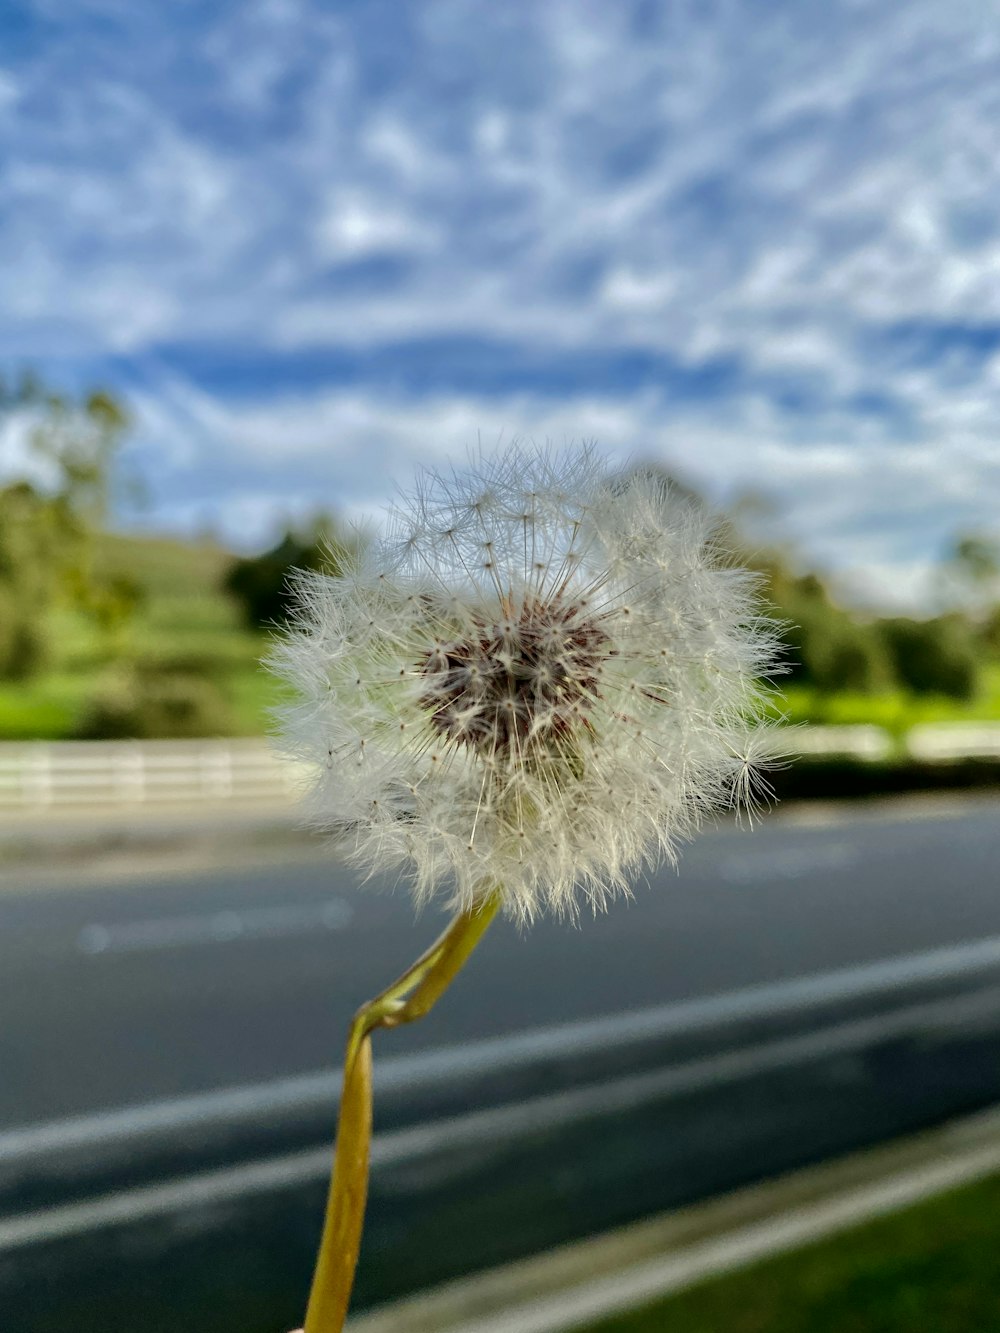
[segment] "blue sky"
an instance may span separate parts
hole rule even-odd
[[[33,363],[63,385],[103,382],[124,392],[138,413],[134,455],[150,481],[150,525],[189,530],[213,524],[244,548],[262,542],[284,517],[324,503],[352,515],[377,511],[417,463],[459,458],[477,439],[596,440],[614,457],[657,458],[721,502],[752,489],[776,500],[775,527],[858,596],[910,603],[927,591],[927,569],[954,530],[1000,528],[1000,22],[993,6],[954,0],[672,0],[524,0],[240,0],[137,4],[132,0],[0,0],[0,369]]]

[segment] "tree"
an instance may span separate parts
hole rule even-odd
[[[64,508],[64,517],[97,529],[105,525],[111,500],[117,455],[132,420],[125,406],[106,389],[90,389],[76,396],[47,388],[37,376],[27,372],[13,385],[0,381],[0,413],[8,418],[8,422],[23,433],[29,457],[35,462],[35,470],[47,478],[43,489]]]
[[[844,691],[875,692],[889,688],[894,682],[894,671],[877,623],[863,623],[834,603],[820,577],[813,573],[798,575],[792,573],[784,562],[772,556],[771,562],[763,562],[768,597],[785,621],[782,636],[786,644],[791,679],[806,683],[825,693]]]
[[[974,697],[979,683],[975,635],[967,619],[959,614],[953,613],[930,620],[920,621],[904,618],[889,619],[882,622],[882,628],[899,681],[914,693],[934,693],[964,700]]]
[[[244,617],[250,627],[259,628],[280,625],[286,622],[294,601],[290,580],[293,570],[302,569],[337,574],[342,570],[344,560],[353,543],[342,536],[330,516],[320,516],[304,531],[289,528],[276,545],[258,556],[238,559],[232,564],[224,585],[242,606]]]
[[[1000,602],[1000,539],[981,533],[960,533],[950,541],[938,571],[939,590],[946,604],[957,602],[978,620],[984,617]]]
[[[44,660],[46,648],[46,627],[43,611],[50,604],[55,588],[59,546],[59,523],[50,503],[27,482],[17,482],[0,489],[0,678],[23,679],[34,673]]]
[[[0,628],[0,676],[22,677],[37,669],[44,659],[46,618],[54,602],[61,595],[87,612],[110,634],[138,600],[138,590],[129,579],[103,580],[94,573],[93,537],[107,519],[115,473],[115,461],[130,420],[126,409],[108,392],[94,389],[76,397],[52,391],[29,373],[13,385],[0,381],[0,424],[22,439],[26,474],[0,489],[0,605],[4,627]]]
[[[1000,538],[982,533],[965,533],[953,538],[937,571],[939,592],[944,605],[959,604],[970,619],[981,650],[991,658],[1000,657]]]

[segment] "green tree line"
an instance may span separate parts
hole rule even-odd
[[[126,405],[105,389],[65,395],[28,376],[0,385],[0,427],[19,441],[20,471],[0,478],[0,688],[0,736],[3,732],[3,699],[39,680],[67,658],[60,641],[61,614],[88,626],[91,641],[87,703],[70,728],[78,736],[204,735],[231,731],[235,697],[248,691],[268,634],[285,621],[291,608],[289,576],[294,568],[338,572],[354,539],[328,514],[286,529],[274,546],[252,557],[238,557],[217,546],[203,550],[213,569],[185,602],[185,577],[157,580],[156,560],[182,557],[182,543],[133,538],[127,555],[108,558],[114,494],[121,485],[121,450],[132,424]],[[928,618],[863,616],[839,604],[820,574],[798,570],[786,550],[763,550],[742,536],[738,509],[722,534],[724,544],[761,572],[765,593],[783,624],[789,680],[825,697],[848,692],[875,695],[892,690],[971,701],[982,688],[984,667],[1000,661],[1000,542],[984,534],[962,534],[943,552],[939,571],[942,595],[953,607]],[[198,635],[193,627],[200,616],[206,631]],[[684,487],[692,504],[702,500]],[[149,547],[143,568],[142,541]]]
[[[961,609],[926,618],[897,617],[863,618],[836,604],[823,580],[813,573],[797,575],[781,565],[763,561],[768,596],[786,623],[783,631],[790,680],[808,685],[823,694],[840,692],[877,693],[899,688],[916,695],[929,694],[960,700],[972,700],[979,691],[984,664],[999,657],[996,635],[997,612],[980,621]]]

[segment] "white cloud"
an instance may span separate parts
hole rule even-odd
[[[676,289],[677,281],[673,274],[643,272],[625,263],[613,269],[606,274],[599,293],[599,299],[613,309],[633,310],[666,309]]]
[[[348,292],[325,297],[341,319],[304,317],[315,298],[315,266],[378,252],[421,255],[393,293],[405,329],[467,328],[474,314],[453,294],[490,285],[493,300],[475,309],[476,328],[505,332],[520,316],[547,339],[639,342],[678,353],[727,346],[752,360],[778,310],[811,337],[849,344],[858,324],[913,315],[1000,314],[995,238],[957,247],[948,226],[954,204],[995,199],[1000,161],[992,145],[997,103],[986,24],[958,5],[942,18],[933,0],[868,9],[833,4],[820,20],[789,3],[760,14],[672,5],[665,30],[646,36],[634,30],[631,6],[515,5],[501,15],[479,4],[430,4],[422,9],[424,47],[391,78],[366,87],[366,42],[378,35],[310,5],[268,2],[215,12],[203,45],[234,105],[277,111],[294,78],[296,115],[282,135],[256,137],[241,147],[189,128],[183,87],[144,81],[142,66],[64,89],[44,60],[18,74],[50,92],[56,124],[86,121],[119,150],[103,168],[84,142],[72,176],[54,146],[24,121],[8,147],[37,172],[33,208],[64,274],[81,232],[116,240],[100,269],[133,268],[129,246],[160,237],[145,249],[146,283],[182,297],[162,336],[243,334],[252,318],[261,341],[280,328],[314,342],[384,336],[379,303]],[[106,310],[80,299],[74,313],[95,345],[108,336]],[[567,284],[560,275],[576,260],[601,267],[595,286]],[[504,53],[520,52],[532,84],[511,77]],[[468,71],[449,104],[434,79]]]
[[[380,253],[404,253],[429,248],[437,239],[432,228],[384,200],[379,200],[360,191],[338,189],[332,192],[325,201],[317,226],[317,234],[320,257],[329,261],[353,260]]]
[[[871,560],[856,567],[836,571],[833,580],[833,590],[842,602],[878,613],[900,613],[925,612],[930,609],[937,609],[935,604],[939,586],[938,570],[932,560],[900,561],[890,563]]]
[[[106,0],[69,8],[47,2],[48,43],[0,70],[0,148],[8,164],[0,184],[0,352],[13,358],[130,356],[141,369],[163,344],[283,355],[446,337],[514,345],[528,369],[554,351],[609,355],[624,347],[696,372],[708,359],[730,359],[734,382],[693,406],[682,391],[561,389],[546,396],[509,387],[493,398],[456,384],[405,400],[377,383],[298,396],[260,391],[250,406],[174,381],[148,381],[142,397],[151,436],[163,442],[182,423],[196,438],[170,457],[193,491],[209,451],[248,452],[276,495],[296,485],[283,474],[289,458],[333,483],[342,462],[352,504],[363,495],[362,456],[402,470],[412,454],[464,446],[477,429],[599,435],[612,449],[647,448],[675,457],[719,493],[757,484],[786,500],[794,532],[826,561],[848,567],[865,520],[874,526],[868,567],[915,569],[948,525],[987,519],[1000,494],[995,458],[1000,386],[996,352],[948,346],[947,328],[1000,324],[1000,31],[972,1],[743,5],[434,0],[399,13],[400,34],[387,42],[379,5],[329,9],[314,0],[264,0],[163,11]],[[882,347],[886,329],[905,321],[941,332],[941,349],[910,360]],[[252,527],[258,501],[227,474],[216,500]],[[382,283],[357,280],[369,259],[386,259]]]
[[[227,405],[182,383],[162,381],[148,398],[139,398],[144,437],[158,451],[158,470],[168,476],[197,475],[203,450],[234,479],[210,512],[229,537],[244,546],[267,541],[283,517],[327,505],[353,516],[380,513],[398,485],[407,485],[415,465],[459,463],[478,439],[487,450],[515,436],[559,444],[594,438],[610,458],[622,461],[656,460],[721,504],[751,492],[774,498],[779,515],[772,538],[789,541],[830,572],[851,595],[890,606],[907,605],[927,593],[931,561],[953,531],[987,527],[995,516],[993,498],[1000,493],[1000,455],[963,442],[902,446],[889,442],[864,448],[827,439],[806,447],[776,434],[754,433],[738,420],[723,428],[694,412],[668,414],[658,393],[611,399],[589,394],[558,403],[522,392],[499,402],[469,395],[435,394],[418,398],[344,390]],[[205,501],[170,501],[159,511],[159,520],[199,527],[207,511]],[[922,526],[918,554],[908,527],[912,519]],[[886,557],[895,543],[897,558]]]

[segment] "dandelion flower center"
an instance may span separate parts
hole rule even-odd
[[[599,697],[603,661],[611,654],[611,641],[595,618],[576,603],[528,596],[517,606],[505,597],[497,620],[474,616],[470,632],[451,641],[437,643],[419,666],[425,683],[419,703],[429,712],[432,725],[449,742],[466,747],[491,760],[512,760],[555,747],[574,731],[593,731],[588,709]]]

